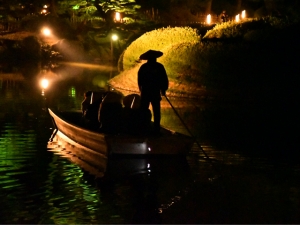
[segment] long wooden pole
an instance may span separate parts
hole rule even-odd
[[[206,153],[198,142],[195,137],[192,133],[188,127],[184,122],[183,120],[178,113],[174,107],[171,103],[166,95],[165,96],[165,97],[168,102],[174,111],[175,113],[182,123],[191,136],[195,138],[195,141],[198,146],[204,154],[206,158],[210,160],[209,156]]]

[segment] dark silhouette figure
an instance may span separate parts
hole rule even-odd
[[[120,123],[122,108],[122,104],[121,102],[123,97],[121,93],[109,91],[110,92],[105,93],[105,95],[98,109],[98,122],[100,123],[100,127],[99,131],[105,132],[108,133],[118,133],[120,130]]]
[[[140,95],[136,94],[132,94],[125,96],[123,99],[123,103],[124,107],[122,109],[121,122],[122,132],[130,134],[139,135],[147,134],[150,129],[151,123],[151,111],[148,109],[146,113],[145,110],[141,110],[140,105],[141,98]]]
[[[220,16],[221,20],[221,22],[227,22],[228,20],[228,14],[227,16],[225,9],[221,14]]]
[[[140,68],[138,72],[138,84],[141,95],[141,99],[140,106],[141,110],[146,112],[149,108],[150,102],[153,110],[154,122],[154,131],[159,134],[160,128],[160,118],[161,120],[160,107],[161,95],[165,96],[169,83],[165,68],[162,64],[157,62],[156,59],[164,54],[159,51],[149,50],[140,56],[140,60],[147,60],[147,62],[143,64]]]
[[[102,93],[88,91],[84,93],[84,99],[81,104],[81,108],[82,112],[83,122],[86,127],[94,130],[98,128],[99,126],[97,118],[98,118],[98,112],[99,106],[102,100]]]
[[[89,107],[91,100],[92,91],[88,91],[84,93],[84,99],[81,104],[81,108],[83,116],[85,117],[88,112],[87,111]]]

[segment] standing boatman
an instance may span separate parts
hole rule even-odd
[[[151,102],[153,112],[154,120],[154,132],[158,134],[160,131],[160,125],[161,115],[160,108],[161,110],[160,102],[162,98],[160,97],[166,95],[166,90],[168,89],[169,83],[165,68],[161,63],[157,62],[157,58],[162,56],[164,54],[160,51],[150,50],[140,55],[140,60],[146,60],[148,61],[141,66],[138,72],[138,85],[141,95],[140,108],[143,110],[148,110]]]

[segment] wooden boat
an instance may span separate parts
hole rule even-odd
[[[163,127],[161,129],[161,135],[151,135],[113,134],[108,134],[90,130],[80,126],[80,119],[72,120],[69,112],[67,113],[59,112],[61,113],[54,113],[52,109],[48,109],[56,129],[54,131],[50,141],[57,135],[92,150],[99,154],[107,156],[120,154],[125,155],[186,155],[190,150],[194,142],[194,138],[168,129]],[[77,111],[77,118],[80,118],[81,113]],[[73,114],[76,114],[74,111]]]
[[[178,175],[189,171],[189,166],[185,157],[113,157],[109,158],[105,156],[83,146],[67,138],[61,133],[57,133],[52,141],[48,142],[47,149],[55,154],[67,159],[78,166],[84,171],[96,178],[101,178],[105,176],[116,179],[134,175],[136,174],[153,173],[158,173],[162,176],[167,176],[171,175],[172,179]]]

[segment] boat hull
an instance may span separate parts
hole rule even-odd
[[[76,164],[86,171],[98,178],[103,177],[106,171],[107,163],[107,156],[79,144],[75,142],[71,139],[59,131],[55,131],[55,135],[52,140],[48,142],[48,151],[51,151],[60,156],[68,159]]]
[[[118,154],[131,155],[186,155],[191,149],[194,142],[193,138],[189,136],[175,132],[165,128],[162,128],[161,135],[157,136],[153,135],[140,135],[142,136],[120,134],[116,135],[107,134],[89,130],[72,123],[68,122],[49,108],[49,112],[58,131],[59,131],[67,137],[77,143],[104,155]]]

